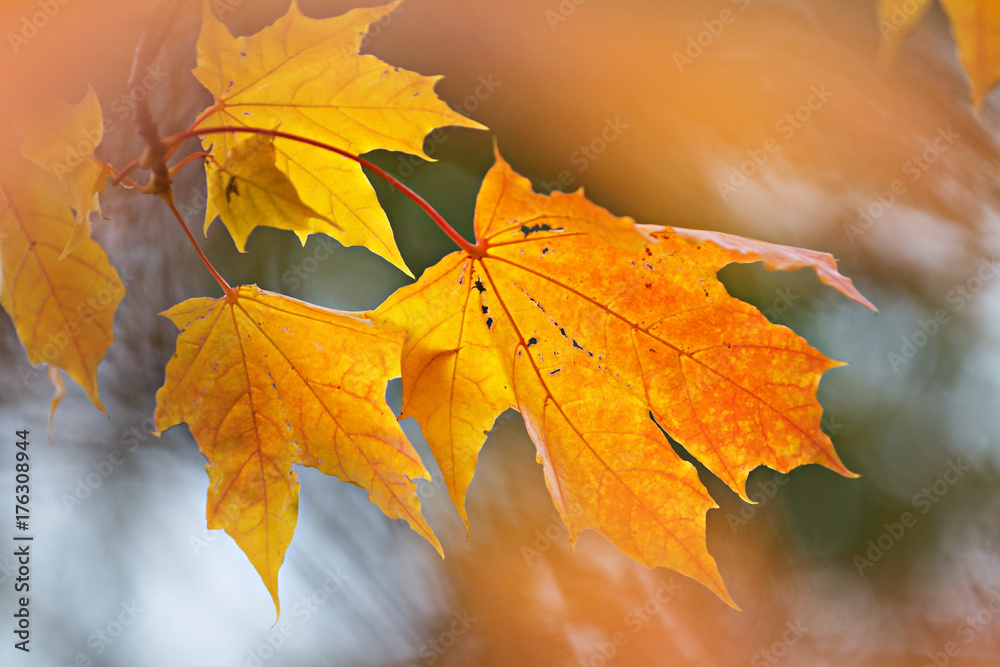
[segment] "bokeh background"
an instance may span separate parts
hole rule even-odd
[[[445,141],[427,143],[433,165],[388,152],[374,158],[429,200],[468,238],[477,187],[489,166],[494,136],[508,161],[540,190],[585,188],[590,199],[641,222],[714,229],[831,252],[881,312],[875,316],[819,284],[808,270],[774,275],[755,265],[723,270],[728,289],[849,366],[829,372],[820,387],[826,429],[856,480],[810,465],[783,476],[762,468],[750,476],[749,493],[762,501],[748,506],[701,467],[701,477],[721,507],[710,511],[708,544],[741,613],[685,577],[636,565],[594,532],[584,534],[571,554],[519,415],[503,414],[488,437],[467,502],[473,529],[469,541],[414,421],[402,423],[435,477],[420,487],[426,512],[448,555],[443,562],[419,536],[367,503],[364,491],[302,468],[300,521],[279,580],[287,635],[275,629],[272,601],[245,557],[224,533],[206,530],[204,460],[184,426],[150,437],[154,398],[177,332],[158,312],[185,298],[219,293],[160,202],[124,190],[108,191],[95,230],[129,289],[116,318],[116,341],[100,370],[108,419],[73,386],[55,418],[53,443],[44,439],[50,389],[43,373],[28,366],[8,318],[0,315],[0,433],[32,429],[33,639],[30,657],[12,650],[12,555],[0,547],[0,664],[7,665],[704,665],[1000,665],[1000,564],[998,287],[997,256],[1000,98],[987,98],[977,119],[945,17],[936,5],[887,72],[878,67],[879,32],[873,0],[616,0],[409,0],[367,40],[365,49],[400,67],[444,76],[436,91],[457,110],[489,126],[491,131],[448,130]],[[75,103],[92,83],[114,125],[100,155],[119,166],[139,152],[125,86],[144,5],[123,0],[3,0],[0,11],[0,110],[43,91]],[[292,234],[257,229],[242,256],[218,223],[202,245],[230,283],[249,283],[346,311],[371,309],[408,278],[362,248],[338,249],[324,262],[317,238],[301,247]],[[147,92],[164,135],[181,130],[211,100],[191,76],[201,3],[184,1],[160,63],[169,76]],[[417,273],[454,248],[411,202],[375,181],[407,264]],[[286,0],[226,0],[233,32],[253,33],[287,10]],[[204,176],[193,166],[178,181],[176,195],[198,229]],[[10,41],[45,4],[53,14],[16,52]],[[338,0],[301,0],[305,14],[337,15],[355,4]],[[12,456],[0,456],[0,492],[13,495]],[[124,457],[94,489],[84,480],[108,467],[114,449]],[[746,163],[766,145],[777,146],[761,164]],[[896,179],[906,190],[879,209]],[[389,404],[399,410],[399,380],[389,387]],[[943,309],[948,320],[935,329],[926,323]],[[12,526],[3,520],[0,537],[8,545]],[[291,280],[295,267],[308,271],[308,280]]]

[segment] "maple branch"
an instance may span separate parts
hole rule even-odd
[[[137,132],[146,144],[146,149],[138,164],[148,166],[152,172],[151,178],[146,190],[163,196],[168,202],[172,199],[171,190],[171,177],[166,165],[167,146],[159,134],[156,124],[151,112],[147,95],[136,100],[135,119]],[[141,32],[135,53],[127,85],[130,91],[142,87],[142,78],[159,53],[167,33],[175,18],[176,7],[163,9],[164,5],[157,6],[155,2],[150,9],[151,18]],[[134,166],[131,162],[115,180],[116,184],[124,174]]]
[[[171,198],[164,198],[178,222],[184,231],[203,263],[218,283],[222,288],[227,298],[231,298],[235,295],[234,291],[221,275],[217,271],[211,263],[203,253],[175,205]]]
[[[465,252],[474,257],[482,257],[486,249],[471,244],[464,238],[422,197],[395,177],[364,158],[345,150],[326,143],[283,131],[249,127],[215,126],[190,130],[165,138],[164,141],[168,146],[173,147],[191,137],[206,134],[237,132],[265,135],[278,138],[283,138],[314,146],[340,155],[354,161],[373,172],[413,201]]]

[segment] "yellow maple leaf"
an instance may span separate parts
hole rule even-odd
[[[21,154],[59,179],[65,189],[75,213],[75,228],[60,256],[65,257],[91,235],[90,213],[100,211],[98,195],[103,192],[107,178],[113,175],[105,163],[97,161],[94,157],[94,151],[103,138],[103,119],[98,98],[91,86],[85,96],[77,105],[71,105],[57,99],[47,99],[31,112],[29,125],[24,129],[25,136],[20,148]]]
[[[783,472],[807,463],[818,463],[850,476],[820,426],[822,409],[814,395],[823,372],[838,366],[785,327],[772,325],[753,307],[729,296],[714,274],[728,262],[764,260],[773,268],[816,267],[828,284],[867,304],[825,254],[684,229],[693,244],[668,227],[648,227],[630,232],[633,238],[645,233],[656,239],[638,253],[611,246],[593,232],[627,247],[631,222],[587,201],[582,194],[541,196],[498,155],[477,198],[475,252],[451,254],[369,314],[373,320],[406,328],[403,356],[403,415],[418,419],[463,519],[465,497],[486,432],[501,412],[511,406],[521,411],[544,468],[547,485],[572,537],[590,527],[607,536],[625,553],[648,566],[664,565],[699,580],[732,605],[705,544],[704,512],[713,505],[691,466],[677,457],[649,415],[745,500],[747,475],[762,464]]]
[[[247,238],[262,218],[268,220],[270,226],[309,234],[311,220],[324,218],[303,203],[289,178],[274,165],[276,156],[272,138],[265,135],[252,135],[232,147],[223,163],[210,170],[206,219],[221,217],[232,235],[238,247],[243,248]],[[340,227],[333,221],[325,220],[336,229]]]
[[[430,477],[384,401],[387,381],[398,376],[402,331],[392,328],[375,328],[366,320],[247,286],[236,288],[230,297],[190,299],[163,313],[181,329],[174,356],[167,365],[165,385],[157,392],[156,427],[161,431],[185,421],[206,459],[210,482],[207,505],[208,528],[225,528],[251,561],[279,607],[277,576],[297,521],[298,485],[292,464],[308,465],[367,490],[371,501],[389,517],[404,519],[441,553],[441,546],[421,513],[414,478]]]
[[[1000,4],[987,0],[940,0],[951,24],[951,30],[959,51],[961,62],[970,79],[974,106],[978,112],[984,96],[1000,81]],[[882,59],[885,64],[893,56],[907,36],[913,32],[922,20],[932,0],[880,0],[878,10],[879,24],[883,32]]]
[[[369,24],[394,12],[400,2],[377,8],[352,10],[343,16],[321,20],[304,17],[293,0],[287,14],[253,36],[234,38],[212,13],[209,1],[205,3],[203,25],[198,44],[198,66],[193,73],[214,96],[216,101],[201,117],[197,127],[229,126],[277,129],[327,143],[355,154],[381,149],[403,151],[429,159],[421,149],[425,136],[435,128],[449,125],[485,129],[482,125],[453,112],[432,90],[439,77],[426,77],[391,66],[371,55],[357,55]],[[303,242],[310,233],[326,233],[346,245],[364,245],[410,275],[400,255],[387,219],[368,180],[358,163],[315,147],[280,138],[274,141],[277,168],[288,176],[305,205],[318,213],[305,230],[295,230]],[[238,138],[235,133],[206,135],[202,141],[219,165]],[[261,215],[255,225],[272,224]],[[208,163],[209,180],[214,167]],[[213,218],[206,216],[206,230]]]
[[[84,389],[95,406],[105,411],[98,394],[97,367],[113,340],[112,323],[116,308],[126,291],[101,247],[90,238],[81,238],[71,254],[60,260],[61,255],[78,228],[70,207],[75,203],[59,178],[14,153],[0,149],[0,265],[2,269],[2,289],[0,302],[11,317],[31,364],[46,363],[63,370]]]

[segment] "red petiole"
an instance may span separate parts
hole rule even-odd
[[[370,170],[409,198],[428,214],[431,218],[461,249],[471,256],[482,257],[486,249],[469,243],[422,197],[389,173],[364,158],[329,144],[283,131],[248,127],[243,128],[224,126],[216,126],[190,130],[165,138],[164,142],[171,148],[192,137],[208,134],[236,132],[258,134],[287,139],[314,146],[335,153],[352,160]]]

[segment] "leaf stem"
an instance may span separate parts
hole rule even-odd
[[[188,155],[168,170],[171,176],[175,174],[183,168],[187,164],[192,161],[210,156],[210,153],[206,152],[196,152]]]
[[[484,256],[485,249],[471,244],[465,239],[422,197],[389,173],[364,158],[329,144],[283,131],[249,127],[214,126],[190,130],[165,138],[163,142],[172,147],[191,137],[207,134],[237,132],[266,135],[278,138],[283,138],[314,146],[340,155],[354,161],[373,172],[413,201],[466,253],[476,258]]]
[[[171,210],[204,264],[208,270],[222,288],[227,299],[234,299],[235,293],[226,281],[217,271],[204,254],[198,245],[195,239],[172,200],[173,199],[164,198]]]
[[[141,159],[140,157],[136,157],[123,167],[116,175],[112,182],[112,185],[118,185],[131,171],[140,166]]]

